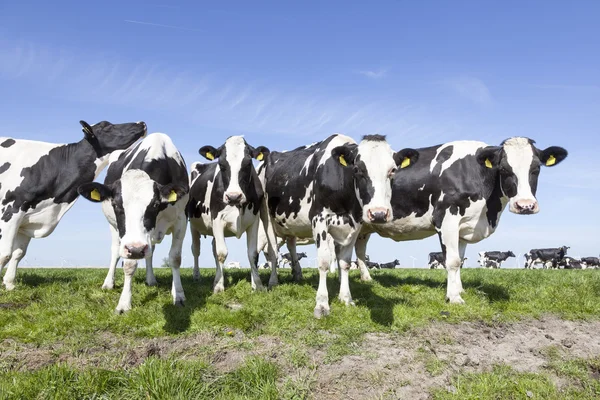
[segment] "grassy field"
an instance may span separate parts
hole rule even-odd
[[[132,399],[245,398],[398,398],[415,389],[420,394],[411,398],[597,398],[600,394],[600,350],[587,346],[585,336],[568,346],[569,334],[561,343],[553,338],[569,327],[582,334],[600,327],[600,271],[495,270],[467,269],[462,272],[466,306],[445,304],[445,271],[405,269],[373,272],[373,282],[362,283],[357,272],[351,272],[351,288],[356,307],[345,307],[335,300],[339,284],[332,274],[328,282],[332,307],[331,317],[316,321],[312,315],[318,277],[316,270],[304,270],[304,284],[292,284],[289,271],[281,271],[281,285],[270,292],[251,293],[248,271],[226,271],[226,292],[214,296],[210,289],[215,270],[203,269],[201,283],[192,282],[190,269],[183,270],[182,279],[187,299],[185,308],[171,306],[169,269],[156,269],[158,287],[145,287],[143,270],[138,272],[133,290],[133,310],[122,316],[114,313],[122,283],[122,273],[117,273],[117,289],[108,292],[100,289],[106,270],[21,269],[16,291],[0,293],[0,399],[47,398],[127,398]],[[520,328],[544,331],[546,324],[553,342],[539,343],[534,364],[518,371],[510,362],[487,363],[485,355],[473,364],[473,356],[461,355],[455,332],[503,332],[501,338],[484,336],[479,339],[501,342],[513,334],[517,353]],[[360,386],[346,387],[353,377],[345,375],[357,362],[362,364]],[[377,352],[384,348],[402,350],[398,367],[390,355]],[[415,372],[402,380],[403,368]],[[526,324],[539,318],[541,326]],[[416,385],[415,380],[428,383],[425,387]],[[446,355],[439,351],[457,347]]]

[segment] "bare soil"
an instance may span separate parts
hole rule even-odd
[[[5,370],[35,370],[60,361],[78,368],[95,367],[116,369],[136,367],[149,357],[185,359],[201,359],[221,371],[231,371],[241,364],[248,355],[255,355],[268,358],[280,365],[286,378],[309,385],[315,398],[324,399],[406,398],[415,399],[427,399],[432,388],[446,388],[451,391],[450,378],[460,372],[478,372],[490,370],[495,364],[507,364],[519,371],[542,372],[548,364],[548,349],[553,348],[563,359],[600,357],[600,322],[566,321],[551,316],[538,320],[530,320],[512,324],[491,325],[470,322],[457,324],[435,323],[425,328],[398,335],[377,333],[367,334],[350,355],[344,356],[332,363],[328,363],[327,346],[320,348],[302,348],[309,359],[303,366],[293,362],[291,346],[274,337],[264,336],[250,338],[238,331],[227,331],[215,333],[200,333],[183,337],[165,337],[150,339],[126,338],[104,333],[99,334],[94,343],[76,346],[59,343],[49,346],[38,346],[7,340],[0,342],[0,369]],[[559,386],[562,381],[554,377]]]

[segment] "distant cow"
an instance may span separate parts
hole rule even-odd
[[[78,190],[81,195],[92,202],[101,202],[103,212],[109,222],[112,238],[110,268],[102,288],[113,288],[115,269],[119,258],[123,258],[124,284],[120,299],[116,309],[118,313],[131,310],[132,281],[139,259],[146,259],[146,284],[156,285],[152,264],[152,260],[155,244],[161,243],[166,235],[173,234],[168,261],[172,271],[172,295],[174,304],[183,305],[185,297],[180,277],[181,253],[187,225],[185,210],[188,199],[189,185],[186,166],[183,158],[169,137],[161,133],[154,133],[127,150],[113,153],[110,158],[107,174],[103,184],[93,182],[79,186]]]
[[[489,268],[500,268],[503,262],[507,260],[510,257],[516,257],[512,251],[500,252],[502,251],[490,251],[488,252],[480,252],[479,254],[480,258],[479,262],[482,267]]]
[[[558,268],[558,264],[566,254],[569,247],[567,246],[563,246],[559,248],[534,249],[530,250],[525,256],[526,260],[524,268],[532,268],[534,264],[540,263],[544,265],[544,268],[551,268],[555,269]]]
[[[200,234],[213,236],[213,253],[216,264],[216,273],[213,288],[214,293],[224,292],[224,283],[223,266],[228,254],[225,237],[233,237],[239,238],[246,232],[247,252],[251,270],[251,283],[253,289],[263,289],[258,272],[258,259],[257,242],[261,208],[264,200],[264,192],[252,162],[252,158],[261,160],[268,155],[269,150],[263,146],[255,148],[248,144],[242,136],[232,136],[227,139],[223,145],[218,148],[203,146],[198,152],[208,160],[217,160],[217,162],[205,164],[197,163],[192,164],[190,179],[191,183],[190,200],[188,207],[194,264],[193,276],[196,281],[199,277]],[[275,239],[271,244],[275,247]],[[274,249],[272,254],[276,257]]]
[[[229,262],[226,266],[226,268],[231,269],[241,269],[241,265],[240,262]]]
[[[561,267],[565,269],[586,269],[587,265],[582,262],[582,260],[578,260],[574,258],[568,256],[564,256],[563,259],[558,262],[559,267]]]
[[[289,252],[287,253],[279,255],[281,256],[281,260],[283,263],[284,268],[288,265],[292,266],[292,257],[290,253]],[[301,253],[297,253],[297,259],[298,261],[302,259],[307,257],[306,253],[302,252]]]
[[[428,264],[430,269],[445,269],[445,258],[443,252],[433,252],[429,253],[429,262]],[[460,268],[462,268],[464,264],[465,261],[468,260],[468,257],[464,257],[461,262]]]
[[[364,224],[383,224],[392,220],[392,211],[390,203],[392,178],[396,172],[397,167],[407,167],[417,161],[418,153],[411,149],[394,153],[384,137],[379,135],[366,135],[359,144],[347,136],[336,134],[320,142],[285,152],[272,152],[265,163],[263,178],[270,218],[268,222],[269,242],[275,242],[275,236],[286,238],[313,238],[317,247],[317,264],[321,270],[314,314],[318,318],[328,315],[330,310],[326,279],[332,258],[332,248],[327,243],[327,235],[331,236],[335,242],[334,249],[341,271],[339,299],[346,304],[352,304],[348,276],[353,248]],[[365,253],[359,248],[355,248],[360,263],[364,264]],[[294,269],[294,279],[301,280],[301,270]]]
[[[599,268],[600,266],[600,259],[597,257],[582,257],[581,260],[586,266],[588,268]]]
[[[392,262],[386,263],[380,263],[380,265],[379,265],[381,269],[394,269],[397,267],[395,266],[400,266],[400,263],[398,259],[397,259]]]
[[[25,255],[31,238],[44,238],[51,234],[67,211],[72,207],[78,197],[77,187],[93,181],[107,165],[108,157],[115,150],[126,149],[146,133],[146,126],[144,122],[116,124],[103,121],[92,126],[81,120],[84,138],[78,142],[67,144],[55,144],[43,142],[0,137],[0,276],[4,266],[8,266],[3,282],[7,290],[13,289],[18,264]]]
[[[365,248],[369,231],[397,241],[418,240],[437,234],[446,255],[445,265],[448,272],[446,299],[452,303],[465,303],[461,297],[462,287],[460,271],[467,245],[480,242],[494,233],[498,226],[501,214],[507,205],[511,212],[522,215],[538,213],[539,209],[536,193],[541,166],[555,166],[567,157],[567,150],[553,146],[543,150],[536,147],[533,140],[521,136],[505,140],[500,146],[489,146],[485,143],[472,141],[457,141],[431,147],[416,149],[419,154],[419,162],[412,168],[395,174],[392,186],[393,221],[380,225],[368,224],[362,232],[367,238],[357,241],[357,248]]]

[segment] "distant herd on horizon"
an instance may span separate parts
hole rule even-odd
[[[14,289],[17,266],[25,254],[31,239],[49,236],[79,196],[100,204],[112,234],[109,270],[102,288],[113,289],[117,261],[123,258],[124,284],[116,312],[124,312],[132,308],[132,279],[140,259],[146,259],[146,285],[156,285],[152,264],[153,249],[169,234],[172,238],[168,261],[172,271],[172,295],[174,304],[184,305],[185,297],[180,276],[183,241],[189,224],[194,262],[193,278],[199,279],[200,236],[211,236],[216,268],[213,292],[225,290],[223,270],[228,254],[225,238],[246,236],[252,289],[264,289],[257,268],[259,253],[263,251],[270,266],[269,288],[278,284],[277,270],[279,249],[286,242],[294,281],[303,280],[296,245],[315,244],[319,277],[314,314],[318,319],[330,313],[327,277],[332,262],[337,263],[340,282],[339,298],[345,305],[353,304],[347,272],[354,263],[364,281],[371,280],[366,250],[372,233],[397,241],[418,240],[438,234],[442,252],[430,254],[430,266],[447,268],[446,300],[452,303],[463,303],[461,271],[467,244],[477,243],[493,234],[507,205],[512,213],[523,215],[538,213],[539,205],[535,196],[541,167],[555,167],[567,157],[566,149],[554,145],[541,150],[530,138],[512,137],[495,146],[475,141],[457,141],[424,148],[393,150],[382,135],[366,135],[359,141],[337,133],[321,141],[289,151],[273,151],[265,146],[252,146],[241,136],[231,136],[217,148],[200,142],[199,154],[209,162],[192,162],[190,170],[169,136],[161,133],[148,134],[145,122],[114,124],[104,121],[92,125],[80,120],[84,136],[78,143],[60,144],[0,137],[0,273],[7,266],[3,281],[6,290]],[[568,247],[532,250],[527,254],[526,268],[538,263],[549,268],[572,268],[597,267],[598,259],[576,260],[565,256]],[[513,252],[488,252],[479,255],[482,266],[499,267]],[[105,167],[109,167],[103,183],[93,182]],[[355,250],[357,262],[350,261]]]

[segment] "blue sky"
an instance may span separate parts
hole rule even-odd
[[[384,133],[394,148],[429,146],[451,140],[473,139],[495,144],[517,134],[535,139],[540,147],[560,145],[570,150],[570,157],[560,166],[542,171],[538,194],[541,212],[535,216],[503,215],[498,231],[490,238],[466,250],[473,266],[478,250],[511,250],[521,254],[530,248],[570,245],[572,256],[599,255],[597,199],[599,195],[600,169],[597,162],[600,139],[600,54],[598,50],[600,3],[508,2],[487,5],[480,2],[329,1],[273,2],[95,1],[25,1],[0,2],[0,135],[62,143],[80,140],[82,134],[77,121],[147,121],[150,131],[169,133],[189,164],[200,159],[197,149],[206,144],[219,145],[231,134],[243,134],[252,145],[265,145],[274,150],[290,149],[341,132],[357,138],[368,133]],[[107,265],[109,255],[110,233],[99,206],[80,199],[49,238],[33,241],[23,265]],[[372,238],[368,252],[375,261],[386,262],[398,258],[404,266],[425,264],[427,254],[440,248],[436,237],[419,241],[398,243]],[[246,264],[245,241],[229,240],[230,258]],[[202,246],[201,265],[213,267],[209,239]],[[157,249],[156,263],[168,252],[169,238]],[[192,265],[188,238],[184,246],[184,265]],[[313,258],[314,248],[303,247]]]

